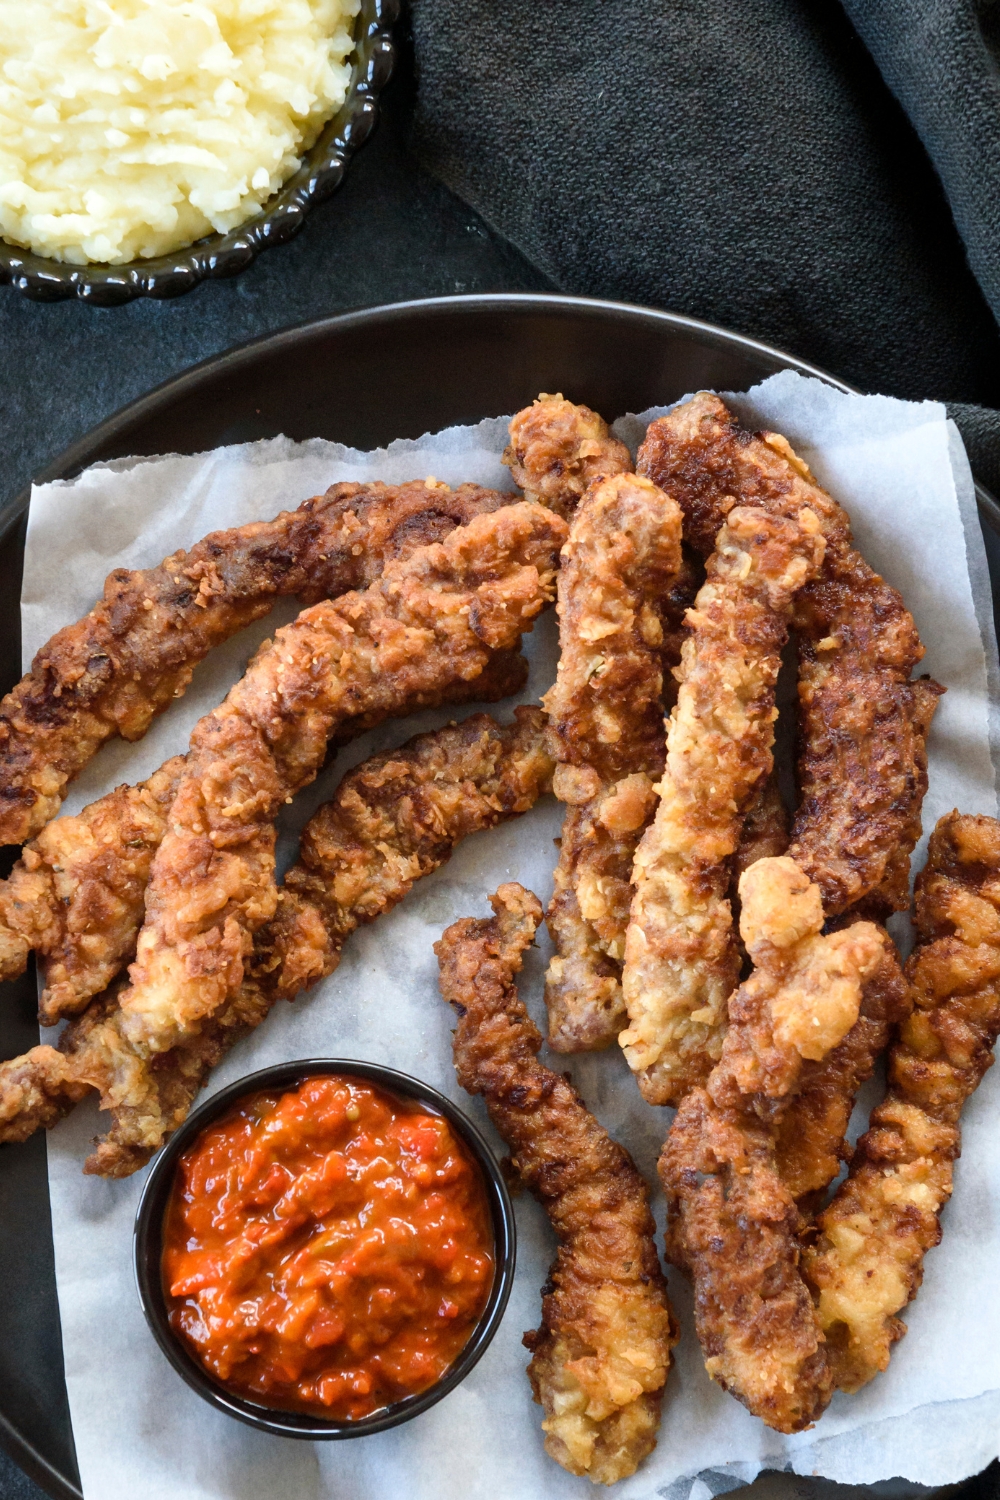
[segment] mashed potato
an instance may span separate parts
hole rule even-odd
[[[0,0],[0,233],[5,239],[61,261],[118,263],[164,254],[214,231],[228,231],[252,216],[299,166],[300,156],[343,102],[349,81],[353,22],[360,0]]]

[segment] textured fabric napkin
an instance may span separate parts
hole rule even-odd
[[[419,158],[565,291],[647,304],[697,316],[786,348],[864,389],[952,402],[978,478],[1000,491],[1000,297],[1000,5],[994,0],[836,0],[650,0],[506,0],[502,7],[475,0],[411,0],[419,87],[414,139]]]

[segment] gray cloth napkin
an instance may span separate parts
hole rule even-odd
[[[504,0],[411,0],[419,86],[413,141],[422,161],[564,290],[651,304],[715,321],[789,349],[867,390],[950,401],[984,483],[1000,484],[1000,419],[968,409],[1000,407],[1000,336],[991,311],[1000,314],[1000,77],[994,43],[1000,36],[1000,4],[958,0],[795,0],[648,0]]]

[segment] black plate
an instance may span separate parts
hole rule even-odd
[[[38,479],[70,478],[92,462],[133,454],[188,453],[284,433],[297,440],[319,435],[366,449],[454,424],[515,411],[540,391],[559,391],[610,416],[668,402],[700,387],[740,390],[784,368],[820,376],[845,391],[851,387],[782,352],[691,319],[609,303],[526,294],[431,300],[371,310],[287,330],[201,364],[125,408],[61,455]],[[81,1500],[62,1369],[43,1137],[0,1151],[0,1435],[13,1457],[57,1500]],[[0,691],[7,691],[20,676],[19,593],[28,493],[0,511]],[[16,1056],[38,1041],[34,976],[1,987],[0,1048],[4,1057]],[[978,499],[992,565],[1000,555],[1000,506],[982,489]],[[304,497],[275,496],[275,511]]]

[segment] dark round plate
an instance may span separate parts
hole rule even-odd
[[[62,454],[38,479],[70,477],[95,461],[135,454],[188,453],[284,433],[297,440],[320,435],[365,449],[446,426],[512,412],[542,391],[560,391],[610,416],[669,402],[700,387],[740,390],[784,368],[818,376],[847,391],[846,384],[778,350],[685,317],[603,302],[529,295],[499,295],[431,300],[364,311],[287,330],[205,362],[123,409]],[[64,1381],[53,1267],[44,1139],[38,1135],[23,1145],[0,1148],[0,1345],[0,1439],[19,1463],[57,1500],[81,1500]],[[0,693],[20,677],[19,593],[28,497],[26,492],[0,512]],[[0,987],[0,1045],[3,1057],[16,1056],[38,1041],[34,976]],[[1000,535],[1000,506],[983,490],[978,491],[989,545]],[[275,511],[304,497],[275,495]]]

